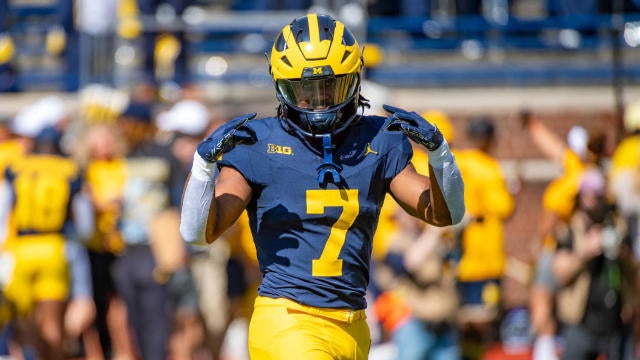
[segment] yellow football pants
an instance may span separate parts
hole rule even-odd
[[[294,359],[317,360],[367,360],[370,346],[370,334],[364,310],[329,309],[306,306],[284,298],[275,299],[261,296],[257,296],[249,329],[249,352],[252,360],[271,360]]]

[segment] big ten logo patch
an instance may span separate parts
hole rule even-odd
[[[267,153],[274,154],[293,155],[293,151],[291,147],[273,144],[268,144]]]

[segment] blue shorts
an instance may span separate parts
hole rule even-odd
[[[501,283],[500,279],[486,279],[488,280],[472,281],[458,282],[458,288],[462,305],[472,305],[495,306],[499,304],[501,296],[500,289],[501,291]]]

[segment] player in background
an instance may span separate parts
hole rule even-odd
[[[501,291],[506,259],[504,232],[504,222],[514,212],[515,200],[508,188],[506,178],[500,164],[492,153],[497,139],[495,126],[492,118],[482,116],[470,119],[467,128],[467,136],[471,143],[470,147],[456,149],[455,155],[465,182],[465,201],[467,212],[460,228],[459,240],[461,251],[461,256],[457,265],[457,276],[461,305],[460,313],[461,331],[463,338],[463,354],[474,357],[498,339],[496,326],[502,305]]]
[[[9,231],[15,232],[3,243],[3,256],[6,264],[11,264],[10,276],[4,289],[4,295],[15,309],[22,330],[33,331],[35,342],[31,344],[43,359],[61,359],[63,355],[63,317],[66,301],[70,293],[69,260],[66,251],[67,242],[85,238],[90,235],[94,225],[90,202],[82,192],[82,182],[79,168],[74,161],[61,155],[51,142],[42,140],[51,132],[51,128],[46,128],[35,136],[21,136],[26,147],[27,155],[19,161],[11,164],[5,171],[5,179],[0,188],[0,223],[5,234]]]

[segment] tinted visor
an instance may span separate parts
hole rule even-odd
[[[323,110],[341,104],[353,96],[355,93],[358,81],[358,75],[354,73],[342,75],[326,77],[294,80],[280,79],[276,82],[279,92],[287,103],[302,109],[317,110]]]

